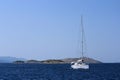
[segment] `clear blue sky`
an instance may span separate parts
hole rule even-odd
[[[84,17],[84,25],[86,37],[87,49],[87,53],[84,55],[104,62],[120,62],[120,0],[0,0],[0,56],[7,56],[20,57],[28,59],[37,59],[41,60],[46,59],[56,59],[74,57],[79,57],[80,55],[78,48],[79,33],[80,25],[80,16],[83,15]]]

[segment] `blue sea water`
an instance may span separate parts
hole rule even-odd
[[[90,69],[88,70],[80,70],[82,69],[75,70],[71,69],[70,64],[0,64],[0,80],[120,80],[120,64],[118,63],[111,64],[109,63],[107,64],[90,64]]]

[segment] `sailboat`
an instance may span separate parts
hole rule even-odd
[[[85,63],[83,57],[84,59],[84,33],[83,22],[82,15],[81,18],[81,30],[82,28],[81,34],[81,38],[82,38],[81,42],[82,46],[81,44],[82,57],[78,60],[75,62],[71,62],[71,68],[76,69],[89,69],[89,65]]]

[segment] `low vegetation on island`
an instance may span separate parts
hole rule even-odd
[[[67,59],[57,59],[59,60],[55,59],[52,59],[40,61],[38,60],[34,60],[20,61],[15,61],[13,62],[18,64],[21,63],[19,64],[24,63],[34,63],[39,64],[37,63],[42,64],[62,64],[74,62],[80,59],[82,58],[65,58]],[[81,59],[83,59],[85,63],[103,63],[97,60],[91,59],[93,58],[84,57]]]

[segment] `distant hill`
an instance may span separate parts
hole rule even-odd
[[[62,59],[56,60],[58,59],[53,59],[41,61],[41,63],[45,63],[48,64],[46,63],[50,64],[63,63],[69,63],[74,62],[80,59],[82,58],[67,58],[66,59]],[[99,61],[91,58],[85,57],[84,57],[81,59],[83,59],[85,63],[103,63]]]
[[[18,60],[22,60],[25,61],[27,59],[21,58],[12,57],[6,56],[8,57],[4,56],[0,56],[0,63],[11,63]]]
[[[102,63],[102,62],[91,58],[85,57],[83,57],[84,62],[87,63]],[[64,61],[66,63],[74,62],[78,60],[78,59],[82,59],[80,58],[68,58],[61,60]]]
[[[64,63],[62,64],[67,63],[69,63],[77,61],[77,60],[81,58],[72,58],[58,59],[52,59],[40,61],[36,60],[27,60],[23,58],[9,57],[0,57],[0,63],[39,63],[43,64],[41,63],[46,64],[57,64],[61,63],[59,64]],[[85,63],[102,63],[102,62],[91,58],[85,57],[83,59]]]
[[[41,63],[48,64],[55,64],[62,63],[66,63],[64,61],[59,59],[60,60],[56,59],[58,60],[54,59],[51,59],[47,60],[41,61]]]

